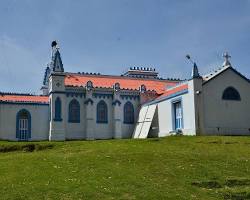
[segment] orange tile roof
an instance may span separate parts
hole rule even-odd
[[[23,94],[0,94],[0,103],[1,101],[4,102],[17,102],[21,103],[21,102],[38,103],[48,103],[49,101],[49,97],[47,96],[39,96]]]
[[[157,99],[161,99],[162,97],[166,97],[181,91],[188,89],[188,84],[184,84],[177,86],[169,89],[164,92],[163,94],[158,97],[157,98]]]
[[[155,90],[158,94],[162,94],[166,89],[168,87],[176,85],[179,81],[162,80],[158,79],[146,79],[130,77],[122,76],[118,76],[98,75],[89,75],[79,74],[67,73],[65,79],[65,85],[68,86],[85,86],[87,82],[88,81],[92,81],[94,87],[102,87],[111,88],[116,83],[120,83],[120,88],[125,89],[131,89],[135,90],[136,89],[138,90],[141,85],[145,85],[147,90]]]

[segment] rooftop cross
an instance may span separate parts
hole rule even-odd
[[[231,66],[231,62],[230,64],[229,60],[231,57],[228,52],[225,52],[223,55],[223,56],[225,59],[224,64],[223,62],[223,66]]]
[[[223,56],[227,62],[229,59],[230,58],[232,57],[227,53],[229,52],[225,52],[223,55]]]

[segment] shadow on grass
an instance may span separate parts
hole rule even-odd
[[[55,146],[52,144],[36,144],[32,143],[30,144],[16,144],[4,145],[0,145],[0,153],[12,152],[17,151],[21,151],[28,152],[39,151],[49,149],[51,149]]]
[[[193,185],[201,188],[212,189],[217,188],[221,188],[222,186],[218,181],[214,180],[210,180],[208,181],[197,181],[190,183]]]
[[[226,193],[225,191],[223,195],[225,200],[245,200],[250,199],[250,193],[248,192],[239,192],[227,191]]]
[[[250,179],[242,178],[234,178],[230,179],[226,179],[222,184],[215,180],[201,181],[196,181],[191,183],[191,185],[201,188],[210,189],[218,189],[219,192],[223,195],[224,199],[229,200],[244,200],[248,199],[250,200],[250,193],[246,187],[249,187],[250,185]]]
[[[206,144],[227,144],[225,145],[230,144],[239,144],[239,142],[229,141],[224,141],[224,142],[220,140],[215,140],[217,141],[199,141],[195,143]]]
[[[250,179],[238,178],[239,179],[235,178],[237,179],[227,179],[225,182],[225,186],[229,187],[244,186],[250,186]]]

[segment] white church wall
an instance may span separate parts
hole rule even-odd
[[[66,109],[66,120],[65,118],[66,124],[66,139],[85,139],[86,137],[85,129],[86,123],[85,125],[86,117],[86,112],[85,103],[84,105],[85,98],[80,96],[74,97],[68,96],[70,97],[64,97],[66,100],[65,111]],[[80,121],[79,123],[75,123],[69,122],[69,105],[72,100],[74,100],[74,99],[78,101],[80,105]]]
[[[204,109],[204,130],[205,134],[210,135],[250,135],[250,130],[249,132],[250,124],[250,83],[237,74],[231,69],[228,69],[210,81],[203,85],[203,95],[204,103],[203,101]],[[222,95],[224,90],[230,86],[232,86],[239,91],[241,97],[241,101],[222,100]]]
[[[121,112],[122,128],[122,138],[131,138],[133,133],[138,116],[138,114],[140,109],[139,100],[135,99],[137,100],[125,100],[125,99],[121,101],[120,110],[121,108]],[[128,124],[124,123],[124,107],[125,103],[129,102],[128,101],[132,103],[134,108],[134,124]]]
[[[25,109],[29,111],[31,115],[31,139],[29,140],[48,140],[49,126],[49,106],[47,105],[38,105],[18,104],[0,104],[0,138],[3,140],[11,140],[15,141],[19,139],[16,138],[16,118],[17,114],[20,110]]]
[[[113,110],[112,103],[112,98],[102,98],[96,97],[98,98],[92,98],[93,102],[92,109],[93,107],[93,120],[95,125],[94,128],[94,139],[109,139],[113,138],[114,134],[113,133],[113,115],[112,108]],[[102,100],[107,104],[108,110],[108,122],[106,123],[97,123],[97,104]]]

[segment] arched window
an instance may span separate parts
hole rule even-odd
[[[108,110],[107,105],[102,99],[97,105],[97,123],[108,123]]]
[[[69,122],[74,123],[79,123],[80,121],[80,106],[79,102],[75,99],[73,99],[69,104],[68,120]]]
[[[62,121],[61,114],[61,100],[58,96],[55,101],[55,116],[54,121]]]
[[[19,140],[29,140],[27,139],[31,138],[31,116],[28,110],[24,109],[23,109],[19,111],[16,116],[16,138]]]
[[[129,102],[125,103],[124,108],[124,123],[127,124],[133,124],[134,122],[134,108],[132,103],[128,101]]]
[[[225,89],[223,93],[222,99],[225,100],[233,100],[240,101],[241,99],[239,92],[234,88],[233,87],[229,87]]]

